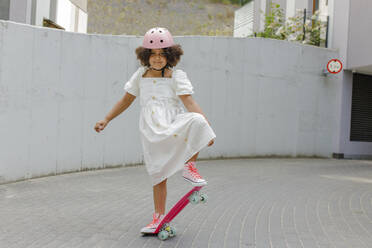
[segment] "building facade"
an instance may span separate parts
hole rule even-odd
[[[343,70],[338,76],[342,89],[338,112],[340,125],[338,128],[339,136],[338,145],[335,151],[335,157],[346,158],[359,158],[372,157],[372,50],[371,46],[372,42],[372,2],[363,0],[329,0],[330,30],[329,34],[330,48],[339,50],[339,58],[343,64]]]
[[[318,9],[320,13],[319,17],[323,21],[328,20],[327,47],[339,51],[338,59],[343,63],[343,69],[338,75],[329,75],[329,77],[336,77],[341,85],[340,98],[338,104],[337,115],[339,119],[338,126],[335,127],[338,133],[338,138],[334,148],[334,157],[341,158],[359,158],[372,157],[372,50],[371,46],[372,42],[372,1],[358,0],[278,0],[272,1],[279,4],[284,10],[286,18],[295,16],[298,11],[306,10],[306,16],[309,17]],[[236,18],[234,37],[244,37],[251,35],[255,32],[261,32],[264,28],[264,13],[269,13],[271,0],[253,0],[235,12]]]
[[[87,0],[21,0],[23,1],[15,0],[4,0],[0,2],[0,19],[33,25],[63,29],[67,31],[86,33],[87,31],[87,22],[88,18],[87,9]]]
[[[306,11],[306,18],[310,19],[314,12],[318,10],[320,11],[319,17],[321,21],[326,22],[328,14],[328,4],[329,0],[274,0],[276,1],[268,0],[251,0],[242,7],[235,11],[234,28],[234,37],[246,37],[252,35],[256,32],[260,32],[264,29],[265,21],[264,15],[270,11],[270,3],[272,2],[280,5],[284,12],[286,18],[297,16],[298,12],[304,13],[302,12]]]

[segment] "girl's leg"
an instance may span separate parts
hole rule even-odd
[[[164,217],[165,209],[165,204],[167,191],[166,186],[166,180],[165,180],[160,183],[154,186],[153,187],[153,196],[154,202],[155,212],[153,215],[153,221],[141,229],[140,233],[153,233],[160,223],[162,218],[161,215]]]
[[[165,180],[158,184],[154,186],[153,187],[153,195],[154,201],[155,213],[165,214],[166,197],[167,195],[167,190],[166,183],[167,179],[165,179]]]
[[[166,199],[167,193],[167,188],[166,184],[167,180],[166,178],[165,180],[158,184],[154,186],[153,187],[153,195],[154,201],[155,213],[165,214]],[[194,161],[195,162],[197,158],[199,153],[197,153],[187,162],[192,161]]]
[[[198,156],[199,152],[197,153],[192,157],[191,156],[190,160],[187,161],[186,163],[187,163],[191,161],[195,162]]]

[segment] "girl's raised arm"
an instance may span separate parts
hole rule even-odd
[[[97,122],[94,128],[97,132],[99,132],[103,130],[109,122],[128,108],[132,103],[135,99],[137,97],[127,92],[126,93],[114,106],[106,116],[103,120]]]

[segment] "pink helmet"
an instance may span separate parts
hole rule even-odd
[[[173,38],[171,34],[166,28],[156,27],[157,28],[152,28],[146,32],[146,33],[143,40],[143,45],[141,45],[145,48],[152,49],[157,49],[169,47],[173,46],[174,44]]]

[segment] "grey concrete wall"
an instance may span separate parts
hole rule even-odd
[[[124,94],[123,86],[138,66],[133,49],[141,44],[142,37],[79,34],[2,21],[0,27],[0,182],[77,170],[143,162],[138,128],[139,108],[138,100],[124,113],[112,121],[102,133],[96,133],[93,129],[95,123],[103,117]],[[186,53],[177,67],[186,71],[196,89],[194,97],[204,111],[217,135],[216,144],[200,152],[200,158],[282,155],[286,156],[313,155],[330,157],[334,151],[338,133],[335,127],[339,120],[336,112],[341,86],[336,77],[325,77],[320,73],[328,60],[338,56],[337,52],[327,49],[268,39],[254,38],[200,37],[175,37]]]
[[[9,20],[10,4],[10,0],[3,0],[1,1],[0,2],[0,19],[5,20]]]

